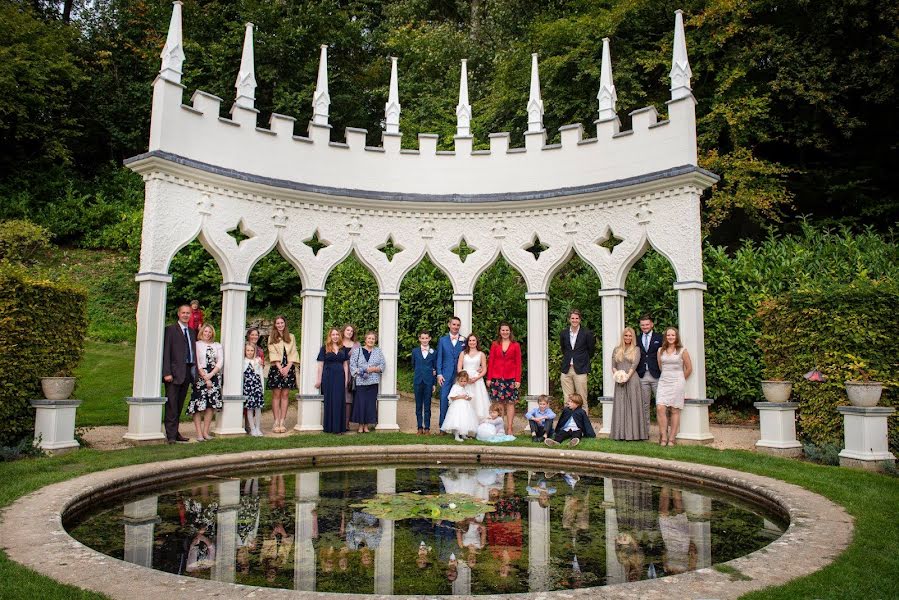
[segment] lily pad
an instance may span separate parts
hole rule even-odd
[[[483,500],[464,494],[427,495],[407,492],[394,494],[381,494],[351,506],[362,509],[367,513],[382,519],[397,520],[419,518],[457,522],[496,510],[491,501]]]

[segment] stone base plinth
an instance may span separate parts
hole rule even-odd
[[[895,456],[889,452],[888,443],[888,418],[895,413],[895,409],[888,407],[868,407],[840,406],[836,409],[843,415],[844,423],[844,448],[839,454],[841,466],[874,470],[882,470],[884,462],[895,464]]]
[[[708,407],[715,401],[711,399],[686,399],[684,407],[681,412],[680,430],[676,438],[677,444],[686,445],[709,444],[714,441],[714,436],[710,433]]]
[[[298,405],[298,421],[293,431],[308,433],[323,432],[323,395],[319,394],[299,394],[296,396]]]
[[[247,435],[243,425],[243,409],[245,397],[242,395],[225,395],[223,398],[223,408],[220,412],[216,413],[215,429],[213,431],[216,437],[237,437]]]
[[[757,450],[778,456],[797,457],[802,455],[802,446],[796,438],[795,417],[795,411],[798,406],[797,402],[758,402],[753,405],[759,410],[761,439],[756,443]]]
[[[59,400],[38,399],[31,401],[31,405],[36,409],[35,422],[35,439],[34,444],[45,451],[56,453],[78,448],[79,444],[74,438],[76,410],[82,401],[73,399]]]
[[[124,440],[134,445],[157,444],[166,442],[166,438],[162,428],[162,420],[164,407],[167,399],[163,397],[130,397],[125,399],[129,407],[128,432],[123,436]]]
[[[614,399],[611,397],[606,397],[604,396],[599,398],[601,405],[602,415],[601,428],[596,432],[598,438],[609,438],[611,431],[611,426],[613,410],[613,405]]]
[[[375,428],[378,431],[399,431],[400,428],[397,422],[397,404],[399,399],[399,395],[386,394],[377,396],[378,405],[377,412],[378,422]]]

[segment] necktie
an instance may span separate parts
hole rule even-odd
[[[644,350],[648,352],[648,346],[649,334],[644,334],[643,337],[643,342]]]
[[[186,363],[190,364],[194,362],[192,355],[192,351],[190,341],[189,333],[186,328],[182,328],[182,332],[184,336],[186,347]]]

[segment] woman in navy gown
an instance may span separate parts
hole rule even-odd
[[[336,328],[330,328],[325,338],[317,359],[318,363],[318,375],[316,388],[320,389],[324,397],[323,428],[324,432],[341,434],[346,431],[345,411],[344,407],[346,390],[348,354],[342,343],[342,333]]]

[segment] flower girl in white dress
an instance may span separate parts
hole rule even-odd
[[[465,347],[459,357],[457,368],[458,372],[467,372],[469,379],[466,389],[471,398],[471,403],[479,422],[483,421],[489,417],[490,398],[484,380],[487,370],[486,354],[479,350],[479,341],[476,335],[471,334],[467,337]]]
[[[454,433],[456,441],[464,441],[465,437],[475,435],[479,422],[478,418],[472,406],[471,397],[467,389],[469,376],[464,370],[456,374],[456,380],[449,393],[450,404],[441,427],[442,431]]]

